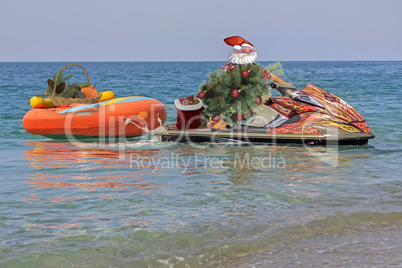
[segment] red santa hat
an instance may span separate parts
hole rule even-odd
[[[235,50],[239,48],[240,47],[246,47],[244,46],[250,47],[254,49],[254,47],[251,43],[239,36],[230,36],[232,37],[225,38],[224,41],[227,45],[234,47]]]

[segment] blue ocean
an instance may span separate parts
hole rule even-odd
[[[47,87],[47,80],[69,63],[0,63],[1,122],[0,127],[0,267],[400,267],[402,260],[402,181],[401,177],[402,141],[402,62],[352,62],[283,62],[284,78],[300,89],[307,84],[315,84],[340,97],[354,107],[366,120],[377,136],[366,145],[330,147],[294,145],[258,144],[252,146],[235,144],[212,145],[207,143],[196,145],[161,142],[148,135],[125,140],[101,142],[95,140],[74,142],[31,135],[24,130],[21,119],[30,108],[29,98],[43,93]],[[90,81],[100,91],[113,90],[116,96],[145,96],[157,99],[165,105],[168,113],[167,123],[176,121],[175,99],[197,94],[200,84],[208,79],[210,72],[220,68],[226,62],[80,62],[88,73]],[[73,82],[87,82],[81,70],[72,68]],[[263,159],[263,163],[250,163],[247,159]],[[263,67],[273,62],[259,62]]]

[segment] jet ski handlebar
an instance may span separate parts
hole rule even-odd
[[[292,97],[293,95],[292,93],[296,91],[297,91],[296,87],[292,85],[286,83],[272,82],[269,85],[270,87],[279,91],[283,96],[288,97]]]

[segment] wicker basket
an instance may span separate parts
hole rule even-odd
[[[90,104],[95,103],[101,98],[102,94],[99,92],[97,92],[97,96],[96,97],[88,98],[67,98],[60,96],[55,96],[57,84],[57,78],[60,73],[65,69],[71,66],[75,66],[79,67],[83,70],[85,74],[87,79],[87,83],[89,83],[89,79],[86,70],[81,66],[77,64],[70,64],[62,68],[56,76],[54,83],[54,89],[52,95],[49,96],[49,98],[55,106],[59,106],[69,104],[79,103]],[[46,90],[46,94],[50,91]]]

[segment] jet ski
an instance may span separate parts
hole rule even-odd
[[[271,82],[270,87],[280,92],[281,96],[269,99],[254,110],[254,114],[252,118],[242,120],[236,127],[225,129],[213,129],[205,123],[198,128],[178,129],[178,122],[164,125],[154,129],[154,135],[163,141],[184,142],[231,142],[235,141],[249,143],[283,143],[317,145],[366,145],[369,139],[373,139],[375,135],[367,123],[357,111],[342,99],[317,86],[309,84],[299,91],[292,84]],[[208,121],[207,117],[202,121]]]

